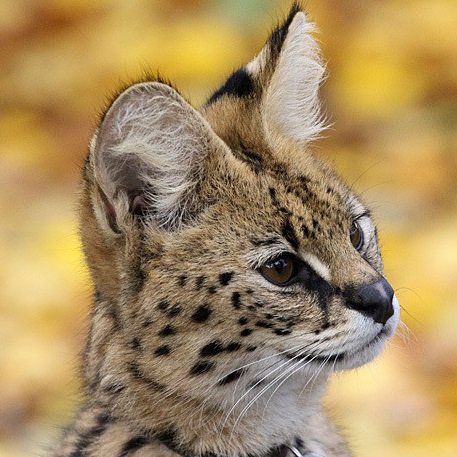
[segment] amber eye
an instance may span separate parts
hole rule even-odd
[[[295,276],[296,272],[296,260],[289,254],[285,253],[267,262],[261,266],[259,270],[262,275],[270,282],[276,285],[280,286],[285,285]]]
[[[364,239],[362,230],[358,222],[357,221],[353,221],[350,231],[350,238],[351,242],[355,249],[360,250],[363,244]]]

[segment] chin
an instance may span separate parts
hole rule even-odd
[[[361,347],[340,355],[334,367],[336,371],[348,370],[359,367],[370,362],[378,356],[383,350],[386,342],[395,332],[399,321],[400,307],[397,299],[395,296],[393,302],[394,311],[393,315],[372,339]]]
[[[383,351],[385,343],[387,336],[381,333],[381,334],[376,336],[374,340],[367,345],[357,351],[350,353],[346,353],[338,362],[335,366],[335,370],[338,371],[347,370],[357,368],[365,364],[370,362],[374,359]]]

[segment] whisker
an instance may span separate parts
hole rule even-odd
[[[250,407],[271,387],[289,373],[290,371],[296,365],[293,365],[279,375],[270,382],[251,400],[249,402],[243,409],[236,420],[233,426],[233,430],[236,427]],[[277,368],[273,371],[268,374],[264,379],[279,369],[287,363],[291,362],[296,359],[302,356],[309,348],[305,347],[304,349],[289,360],[284,364]],[[316,354],[312,359],[308,361],[305,365],[312,362],[320,354]]]

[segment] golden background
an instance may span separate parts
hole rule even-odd
[[[76,207],[79,170],[91,135],[107,96],[124,80],[140,75],[145,67],[168,76],[197,106],[232,70],[249,59],[260,49],[273,23],[287,11],[290,2],[251,0],[122,0],[1,0],[0,13],[0,455],[4,457],[43,455],[73,412],[79,399],[77,374],[91,292],[78,241]],[[356,456],[457,457],[457,2],[453,0],[308,0],[307,8],[320,30],[318,36],[330,72],[321,94],[334,125],[316,145],[316,152],[332,162],[374,208],[381,235],[387,275],[398,293],[405,325],[376,362],[354,372],[335,375],[327,402],[349,437]]]

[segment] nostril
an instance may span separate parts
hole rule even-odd
[[[357,310],[366,315],[372,318],[379,323],[385,324],[389,318],[393,315],[394,311],[392,302],[394,295],[394,291],[388,282],[383,278],[371,284],[364,285],[357,289],[352,291],[347,301],[347,305],[349,308]]]

